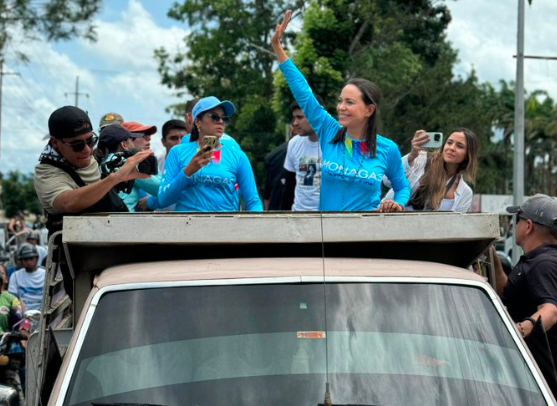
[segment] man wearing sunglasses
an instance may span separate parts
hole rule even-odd
[[[125,207],[113,189],[119,183],[133,179],[144,178],[150,176],[137,172],[136,165],[153,153],[150,151],[143,151],[129,158],[124,166],[118,171],[101,180],[101,176],[97,161],[93,157],[93,151],[98,138],[92,130],[91,122],[86,112],[74,106],[66,106],[53,111],[48,122],[50,138],[39,159],[40,163],[35,168],[35,188],[40,201],[47,214],[47,226],[50,234],[61,229],[64,215],[97,212],[126,211]]]
[[[539,348],[531,348],[537,345],[535,341],[528,339],[534,330],[536,323],[542,324],[547,333],[551,355],[554,365],[557,365],[557,304],[557,200],[542,194],[537,194],[526,200],[521,206],[512,206],[507,208],[508,212],[515,215],[515,223],[516,242],[525,252],[509,276],[505,275],[498,256],[494,255],[496,270],[497,291],[511,316],[516,323],[518,330],[528,343],[534,355],[538,352]],[[555,370],[551,372],[550,378],[542,368],[548,382],[555,381]],[[536,357],[540,365],[540,360]]]

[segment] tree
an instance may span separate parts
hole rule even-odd
[[[34,179],[33,175],[22,174],[18,171],[12,171],[8,173],[7,179],[2,179],[2,207],[4,208],[6,217],[12,217],[19,211],[27,211],[34,214],[38,214],[42,213],[42,209],[35,191],[34,184]]]
[[[304,0],[225,0],[216,2],[211,0],[189,0],[174,5],[168,13],[169,17],[189,24],[190,34],[183,39],[187,52],[172,54],[163,47],[155,51],[163,84],[175,90],[180,97],[189,94],[196,97],[215,96],[222,100],[229,99],[235,104],[238,113],[226,131],[239,141],[251,160],[259,185],[263,177],[262,169],[265,154],[280,143],[282,132],[277,131],[277,118],[269,102],[273,94],[273,70],[276,64],[276,57],[269,49],[270,37],[275,25],[286,9],[303,7]],[[171,106],[179,114],[183,112],[183,105]]]
[[[93,16],[99,11],[102,0],[49,0],[42,2],[35,2],[31,0],[0,0],[0,56],[2,55],[6,45],[11,39],[13,35],[21,35],[21,33],[28,38],[33,38],[39,35],[44,35],[48,41],[67,40],[77,36],[81,36],[92,40],[96,39],[94,27],[90,22]],[[19,56],[26,60],[27,56],[20,53]]]
[[[427,0],[410,2],[399,0],[325,0],[313,3],[305,13],[302,31],[296,37],[296,49],[293,59],[305,75],[313,90],[325,100],[326,108],[332,112],[342,85],[351,77],[363,77],[377,83],[383,92],[380,110],[382,125],[381,132],[398,143],[403,154],[409,151],[411,138],[416,130],[441,131],[448,134],[458,127],[469,127],[479,136],[481,145],[480,166],[476,187],[477,192],[505,191],[508,186],[506,180],[508,163],[505,149],[491,142],[496,111],[493,107],[498,96],[488,84],[480,84],[473,70],[468,77],[453,77],[453,68],[457,60],[457,54],[446,40],[444,32],[450,21],[450,14],[444,3]],[[274,99],[276,111],[283,113],[292,96],[281,74],[276,74],[277,92]]]

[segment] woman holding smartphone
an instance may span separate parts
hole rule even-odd
[[[464,212],[468,212],[472,204],[473,192],[467,182],[474,184],[477,165],[477,154],[478,144],[476,135],[469,129],[461,128],[452,132],[440,149],[434,152],[430,152],[423,147],[430,141],[430,134],[422,130],[417,131],[412,140],[412,151],[402,159],[406,173],[411,185],[411,198],[405,210],[430,210]],[[392,190],[384,197],[388,200],[393,194]]]
[[[380,210],[386,212],[403,210],[410,196],[410,187],[405,175],[398,146],[392,141],[376,133],[380,98],[378,87],[366,79],[352,79],[343,88],[337,105],[338,121],[334,118],[319,104],[305,78],[285,52],[280,42],[290,20],[291,11],[287,10],[282,23],[277,26],[271,42],[286,80],[293,94],[319,138],[322,152],[322,182],[319,209],[333,211],[349,210],[354,211]],[[381,184],[384,176],[388,176],[392,183],[395,192],[392,200],[380,202]]]
[[[263,207],[258,194],[252,167],[246,155],[235,141],[223,138],[224,130],[231,117],[235,112],[235,106],[229,101],[221,101],[215,97],[211,96],[199,100],[192,112],[194,126],[191,132],[190,142],[180,144],[171,149],[166,159],[165,169],[158,196],[159,203],[164,207],[176,204],[175,211],[240,211],[240,195],[242,196],[246,209],[250,211],[262,211]]]

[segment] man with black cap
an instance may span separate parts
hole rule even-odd
[[[35,188],[40,201],[47,214],[47,226],[50,234],[61,229],[63,216],[69,214],[80,214],[94,212],[123,211],[125,207],[112,189],[119,183],[133,179],[149,177],[136,170],[137,164],[151,155],[152,151],[143,151],[129,158],[124,166],[117,172],[101,180],[101,176],[97,162],[93,157],[93,150],[98,138],[93,132],[91,122],[87,114],[82,110],[73,106],[65,106],[54,111],[51,115],[48,122],[50,139],[39,159],[40,163],[36,166],[35,175]]]
[[[505,275],[497,255],[495,256],[497,291],[511,316],[517,324],[518,331],[526,340],[535,356],[540,353],[539,340],[529,339],[535,327],[541,329],[542,325],[547,333],[551,355],[547,354],[546,359],[536,358],[548,382],[555,382],[556,377],[554,367],[557,363],[557,300],[557,200],[542,194],[537,194],[526,200],[521,206],[512,206],[507,208],[507,212],[515,214],[515,226],[516,242],[525,252],[509,276]],[[543,368],[541,364],[548,361],[550,368]]]

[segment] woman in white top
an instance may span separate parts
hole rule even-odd
[[[413,137],[411,153],[402,158],[406,174],[411,186],[411,197],[405,210],[428,210],[466,212],[470,210],[472,203],[473,193],[468,183],[474,184],[477,165],[477,153],[478,145],[477,136],[470,130],[462,128],[454,131],[446,140],[442,148],[434,152],[429,152],[420,146],[429,141],[429,135],[423,130],[417,131]],[[392,189],[384,199],[391,199]]]

